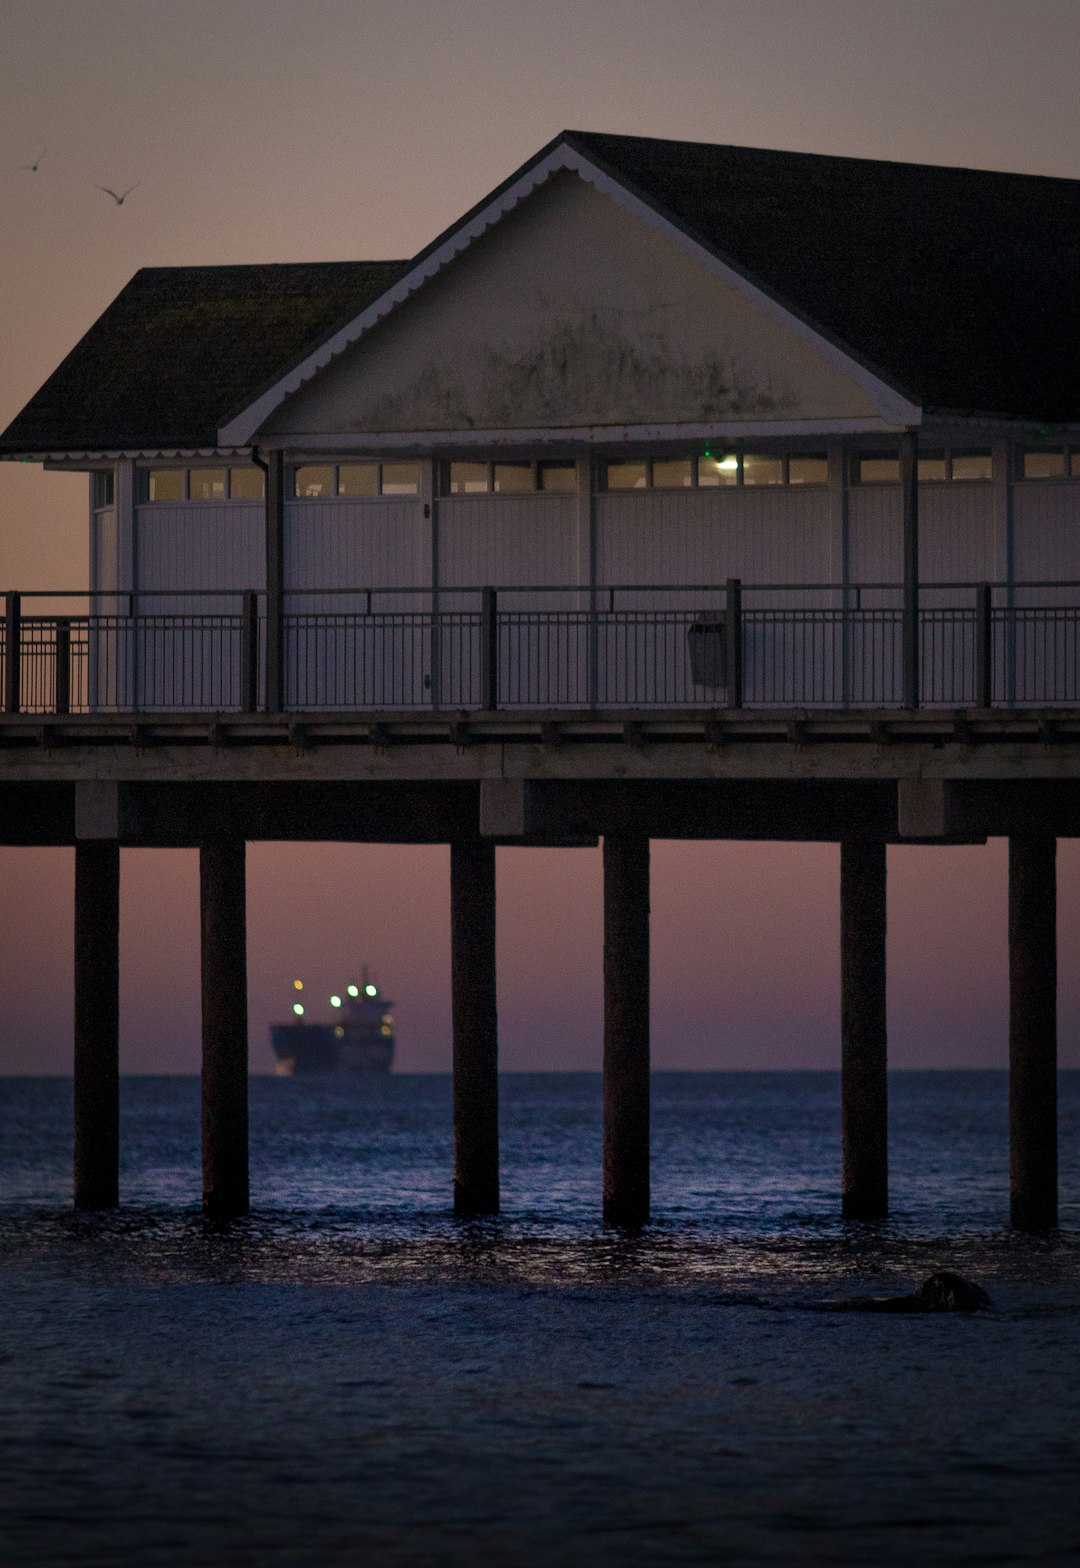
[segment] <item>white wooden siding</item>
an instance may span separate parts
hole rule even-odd
[[[265,584],[264,510],[262,503],[234,501],[220,504],[205,502],[176,504],[154,503],[136,508],[136,558],[137,586],[141,590],[259,589]]]
[[[294,708],[419,707],[431,700],[432,672],[429,592],[366,595],[365,589],[430,589],[432,570],[428,530],[421,499],[339,499],[290,501],[285,508],[284,566],[286,629],[287,706]],[[319,593],[327,589],[357,589],[356,593]]]
[[[974,583],[994,580],[994,529],[993,490],[990,484],[954,482],[919,486],[919,566],[921,582]],[[903,574],[902,501],[898,485],[852,486],[848,499],[848,573],[851,584],[882,583],[900,584]]]
[[[1014,579],[1019,585],[1026,581],[1080,581],[1080,482],[1016,483],[1013,492],[1013,555]],[[1046,590],[1041,593],[1025,593],[1019,603],[1078,603],[1076,590],[1068,594]]]

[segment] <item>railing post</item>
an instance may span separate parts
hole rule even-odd
[[[975,706],[979,709],[989,709],[993,702],[993,646],[992,591],[990,584],[979,584],[975,591]]]
[[[919,543],[918,475],[916,431],[908,429],[902,434],[900,444],[900,468],[903,527],[902,673],[902,705],[906,708],[917,708],[920,702]]]
[[[258,599],[255,591],[245,591],[242,596],[241,631],[241,712],[254,713],[258,711],[259,641]]]
[[[740,578],[728,578],[726,585],[725,610],[725,621],[728,706],[734,709],[741,709],[743,705],[744,685],[742,608],[741,597],[742,586]]]
[[[481,710],[493,711],[498,707],[499,687],[499,658],[497,596],[496,590],[490,586],[481,589],[481,613],[480,622],[481,644]]]
[[[285,706],[286,674],[285,670],[286,638],[284,603],[284,538],[285,474],[283,452],[270,452],[267,459],[265,509],[266,555],[266,601],[265,707],[268,712],[279,713]]]
[[[21,701],[20,679],[21,675],[21,595],[16,592],[6,594],[5,605],[5,711],[10,714],[20,713]]]
[[[55,659],[54,710],[57,715],[66,715],[70,713],[71,701],[71,626],[70,619],[66,617],[58,617],[55,624]]]

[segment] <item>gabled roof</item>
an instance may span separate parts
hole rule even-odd
[[[0,456],[80,451],[189,449],[246,443],[268,411],[439,270],[556,168],[574,168],[670,232],[891,392],[908,408],[1060,423],[1080,422],[1080,181],[572,131],[557,137],[411,261],[141,270],[0,438]]]
[[[405,264],[396,260],[141,269],[0,437],[0,455],[215,448],[218,429],[235,410],[397,278]]]

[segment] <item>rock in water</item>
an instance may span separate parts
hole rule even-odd
[[[979,1286],[950,1270],[942,1270],[934,1273],[918,1287],[914,1296],[923,1311],[971,1312],[992,1309],[992,1302],[987,1293]]]

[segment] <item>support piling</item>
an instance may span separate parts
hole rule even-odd
[[[119,1197],[119,846],[115,840],[88,840],[75,845],[74,985],[75,989],[74,1056],[74,1203],[80,1210],[115,1207]]]
[[[1057,1225],[1057,1072],[1056,839],[1048,835],[1018,835],[1009,838],[1009,975],[1010,985],[1009,1052],[1010,1068],[1009,1091],[1011,1221],[1018,1230],[1047,1230]]]
[[[455,840],[451,846],[451,888],[454,1158],[454,1209],[461,1216],[495,1215],[499,1209],[498,1052],[495,847],[493,840],[477,838]]]
[[[241,840],[204,844],[200,850],[201,961],[202,988],[202,1138],[203,1210],[221,1219],[246,1214],[249,1207],[248,1138],[248,1022],[247,1009],[245,843]]]
[[[879,840],[848,840],[841,843],[841,1012],[842,1214],[848,1219],[873,1220],[886,1216],[888,1209],[887,1041],[886,984],[886,844]]]
[[[603,843],[604,907],[603,1218],[608,1223],[633,1227],[648,1221],[650,1205],[649,887],[650,850],[647,836],[606,834]]]

